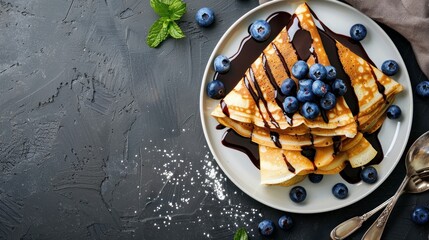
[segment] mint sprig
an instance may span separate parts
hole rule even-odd
[[[248,236],[246,231],[245,228],[239,228],[236,232],[234,236],[233,240],[248,240]]]
[[[185,37],[184,33],[179,26],[175,21],[179,20],[186,12],[186,4],[181,0],[150,0],[150,4],[152,8],[160,17],[157,21],[155,21],[149,30],[146,40],[147,43],[150,47],[155,48],[169,36],[178,39]]]

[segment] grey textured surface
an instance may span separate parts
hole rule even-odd
[[[230,182],[220,170],[207,147],[200,123],[198,102],[200,83],[205,65],[216,43],[229,26],[247,11],[258,5],[258,0],[186,1],[188,12],[179,22],[187,37],[181,40],[167,40],[157,49],[150,49],[145,42],[147,30],[157,17],[146,0],[17,0],[0,2],[0,235],[1,239],[231,239],[237,227],[246,227],[253,239],[260,239],[256,224],[263,218],[278,219],[283,213],[265,206],[248,197]],[[377,191],[358,203],[344,209],[328,213],[305,215],[291,214],[295,221],[294,229],[287,233],[278,230],[274,239],[328,239],[329,231],[340,221],[363,212],[383,201],[394,193],[404,174],[403,164],[399,164],[391,176],[381,187],[382,191]],[[429,194],[407,195],[400,199],[386,230],[385,239],[428,239],[428,226],[417,226],[410,221],[410,210],[417,204],[429,205]],[[417,65],[409,43],[395,32],[387,29],[407,63],[413,86],[426,78]],[[411,141],[428,129],[429,100],[415,97],[415,111]],[[209,6],[217,13],[215,26],[207,29],[199,28],[194,21],[194,13],[202,6]],[[351,238],[361,239],[363,229]]]

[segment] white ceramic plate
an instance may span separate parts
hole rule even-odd
[[[251,197],[264,204],[280,210],[299,213],[315,213],[333,210],[345,207],[363,198],[375,190],[391,173],[401,158],[408,140],[412,122],[413,110],[412,92],[409,77],[404,62],[394,44],[385,32],[375,22],[352,7],[337,1],[323,0],[307,1],[309,5],[323,22],[334,31],[341,34],[347,35],[351,26],[357,23],[363,23],[367,28],[369,35],[361,42],[370,57],[379,69],[384,60],[393,59],[397,61],[401,69],[393,78],[403,85],[405,90],[397,96],[395,103],[402,108],[402,117],[398,120],[386,119],[379,134],[379,137],[385,156],[381,164],[376,167],[379,174],[379,180],[374,184],[359,183],[355,184],[349,184],[338,175],[325,176],[321,183],[313,184],[307,179],[300,183],[307,191],[307,199],[302,203],[296,204],[289,199],[289,187],[265,186],[260,184],[259,170],[255,167],[246,155],[238,151],[223,146],[221,142],[222,135],[226,130],[216,130],[217,121],[210,116],[211,112],[220,101],[211,99],[206,96],[205,89],[207,83],[212,80],[215,73],[212,68],[212,63],[215,57],[220,54],[231,56],[237,52],[241,40],[248,35],[247,28],[254,20],[265,19],[274,12],[285,11],[292,13],[302,1],[290,1],[275,1],[264,4],[250,11],[235,22],[222,37],[215,48],[207,64],[203,78],[200,95],[200,110],[203,129],[208,144],[215,159],[226,175],[243,191]],[[336,199],[331,192],[332,186],[338,182],[346,183],[349,189],[349,196],[342,200]]]

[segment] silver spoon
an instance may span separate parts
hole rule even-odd
[[[400,195],[405,192],[412,193],[417,193],[425,191],[429,189],[429,130],[417,139],[410,148],[407,154],[406,161],[407,174],[395,195],[374,209],[366,213],[361,216],[357,216],[345,221],[332,230],[330,235],[332,239],[343,239],[361,227],[363,222],[387,205],[388,205],[384,211],[366,233],[362,239],[380,239],[386,223],[392,209]]]

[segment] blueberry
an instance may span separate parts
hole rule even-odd
[[[332,189],[332,192],[335,197],[339,199],[345,199],[348,195],[348,189],[346,185],[342,183],[338,183],[334,185]]]
[[[429,208],[422,206],[417,206],[419,207],[415,207],[412,213],[411,217],[413,222],[417,224],[421,225],[425,224],[429,222]]]
[[[336,75],[337,75],[335,67],[331,66],[325,66],[325,68],[327,72],[326,80],[331,81],[335,80],[336,79]]]
[[[335,95],[339,96],[343,96],[347,91],[347,87],[344,82],[343,80],[337,78],[332,84],[332,91]]]
[[[327,74],[327,70],[326,69],[322,64],[317,63],[313,65],[312,65],[309,70],[309,76],[314,80],[322,80],[322,81],[326,78]]]
[[[271,31],[271,27],[267,21],[263,20],[255,20],[250,27],[250,33],[253,38],[257,41],[261,42],[267,40],[270,35]]]
[[[291,189],[289,194],[290,198],[293,202],[299,203],[305,200],[307,195],[305,188],[304,188],[301,186],[296,186]]]
[[[224,97],[225,95],[225,88],[223,82],[222,82],[218,80],[213,80],[207,84],[206,90],[207,94],[210,98],[216,99],[220,99]]]
[[[292,228],[293,226],[293,219],[291,217],[287,215],[284,215],[279,218],[278,223],[279,227],[284,230],[288,230]]]
[[[299,103],[297,99],[293,96],[289,96],[285,98],[283,102],[283,107],[285,112],[291,114],[295,113],[298,109],[299,107]]]
[[[262,220],[258,225],[258,229],[261,235],[266,236],[271,236],[273,233],[275,229],[275,227],[274,223],[270,220]]]
[[[429,97],[429,81],[423,81],[419,83],[416,87],[416,93],[420,96],[425,97]]]
[[[328,91],[328,89],[327,84],[320,80],[315,80],[312,85],[312,90],[313,94],[319,97],[323,97]]]
[[[294,80],[290,78],[288,78],[284,80],[281,85],[281,91],[284,95],[288,96],[293,95],[294,92],[295,94],[296,88],[296,84]]]
[[[299,80],[299,89],[297,93],[297,99],[301,102],[313,101],[314,99],[314,95],[312,89],[313,80],[309,79],[302,79],[304,80]]]
[[[320,114],[320,110],[316,103],[310,102],[306,102],[302,105],[301,112],[302,114],[305,118],[310,119],[314,119]]]
[[[329,110],[335,107],[336,103],[336,98],[334,94],[330,92],[329,92],[325,94],[325,96],[320,99],[320,104],[321,108],[325,110]]]
[[[360,41],[364,39],[365,38],[367,34],[367,30],[365,26],[361,24],[354,24],[350,29],[350,35],[352,39],[356,41]]]
[[[204,8],[199,9],[196,14],[195,17],[196,20],[198,25],[202,27],[207,27],[211,25],[214,21],[215,19],[215,15],[213,10],[209,8],[205,7],[202,7]]]
[[[322,174],[318,174],[312,173],[308,175],[309,179],[312,183],[318,183],[322,181],[323,177],[323,175]]]
[[[387,117],[390,119],[396,119],[400,117],[401,115],[401,109],[396,105],[390,105],[387,110],[386,113],[387,113]]]
[[[399,66],[397,62],[393,60],[387,60],[382,63],[381,69],[383,73],[389,76],[395,75],[399,70]]]
[[[371,183],[369,184],[375,183],[378,179],[378,175],[377,171],[374,167],[370,166],[364,167],[360,174],[361,179],[366,183]]]
[[[224,55],[218,55],[214,60],[214,70],[217,72],[221,73],[225,73],[229,71],[230,67],[230,63],[231,63],[229,58]]]
[[[299,60],[293,65],[291,71],[292,71],[292,75],[298,79],[303,79],[307,76],[309,69],[308,65],[305,61],[301,60]]]

